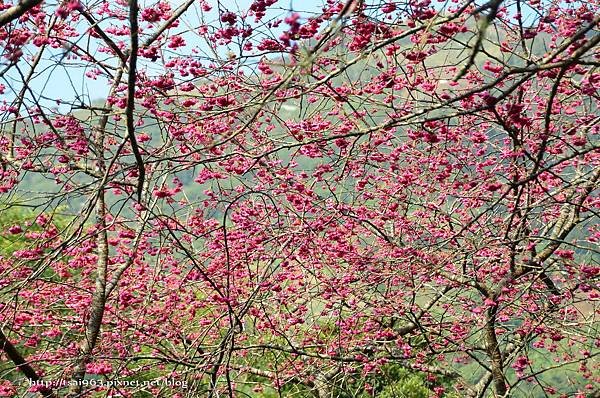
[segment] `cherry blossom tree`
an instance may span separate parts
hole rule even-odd
[[[95,1],[0,1],[0,173],[1,239],[0,284],[0,396],[25,396],[27,391],[48,397],[119,396],[232,396],[369,397],[400,396],[409,383],[419,394],[443,397],[595,396],[599,393],[600,313],[599,218],[600,151],[598,102],[600,86],[600,16],[598,1],[520,0],[449,0],[283,2],[275,0]]]

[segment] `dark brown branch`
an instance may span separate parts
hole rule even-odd
[[[138,14],[139,8],[137,0],[130,0],[129,4],[130,10],[129,14],[131,47],[130,52],[129,68],[128,73],[128,93],[126,109],[125,111],[128,137],[131,144],[132,151],[136,160],[138,171],[138,177],[137,192],[138,202],[141,203],[145,177],[145,169],[143,161],[135,135],[134,117],[135,99],[136,70],[137,60],[137,54],[139,46],[138,27]]]
[[[0,348],[21,372],[32,382],[41,382],[41,377],[37,373],[27,362],[24,357],[20,354],[16,348],[8,339],[0,329]],[[55,395],[50,388],[44,386],[38,391],[45,397],[55,397]]]
[[[475,60],[483,44],[486,34],[488,28],[494,19],[495,19],[502,0],[493,0],[476,10],[478,12],[485,10],[489,10],[488,14],[484,16],[480,24],[476,41],[472,49],[468,60],[466,63],[453,80],[457,81],[463,77],[475,63]]]
[[[7,24],[20,17],[29,10],[40,4],[43,0],[24,0],[6,10],[4,13],[0,14],[0,28]]]
[[[94,30],[104,41],[115,53],[120,58],[122,62],[125,62],[127,57],[114,42],[111,38],[107,36],[105,32],[98,26],[98,22],[94,20],[94,18],[85,10],[81,9],[79,12],[90,24],[90,25]]]
[[[157,40],[164,31],[168,29],[174,21],[181,17],[182,14],[193,4],[194,4],[195,0],[189,0],[183,4],[177,9],[175,11],[171,17],[155,32],[143,43],[142,47],[148,47],[153,44],[153,42]]]

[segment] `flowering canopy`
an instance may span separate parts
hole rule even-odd
[[[324,2],[297,5],[275,0],[234,1],[25,1],[0,2],[0,94],[0,198],[4,215],[17,210],[21,217],[2,218],[0,280],[0,394],[21,397],[27,389],[48,396],[159,396],[241,396],[273,393],[317,397],[345,396],[351,387],[370,397],[386,392],[372,382],[393,365],[424,375],[426,389],[437,396],[586,396],[599,384],[599,213],[600,153],[598,104],[600,84],[600,14],[597,1],[511,0],[433,2],[429,0]],[[143,384],[156,379],[172,383]]]

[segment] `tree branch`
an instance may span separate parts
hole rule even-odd
[[[141,203],[145,177],[145,169],[143,161],[135,135],[134,117],[135,99],[136,70],[137,60],[137,54],[139,46],[138,27],[138,14],[139,8],[137,0],[130,0],[129,5],[130,39],[131,43],[128,76],[127,104],[125,110],[128,138],[131,144],[132,151],[136,160],[138,171],[138,177],[137,192],[138,202]]]
[[[86,371],[86,365],[89,361],[100,335],[100,331],[104,314],[106,299],[106,287],[108,259],[109,255],[107,230],[106,221],[106,206],[103,188],[99,187],[100,191],[96,206],[97,210],[97,227],[99,230],[97,233],[97,251],[98,255],[96,269],[96,274],[95,289],[93,294],[89,317],[86,327],[85,335],[85,339],[82,344],[81,354],[75,367],[73,379],[78,382],[71,390],[72,396],[78,398],[81,394],[83,385],[79,382],[84,379]]]
[[[42,0],[24,0],[6,10],[4,13],[0,14],[0,27],[2,27],[16,19],[22,16],[22,15],[42,2]]]
[[[20,354],[16,348],[7,338],[0,329],[0,348],[14,364],[30,381],[37,382],[42,380],[35,370],[28,364],[24,357]],[[55,395],[50,388],[44,386],[38,390],[45,397],[55,397]]]

